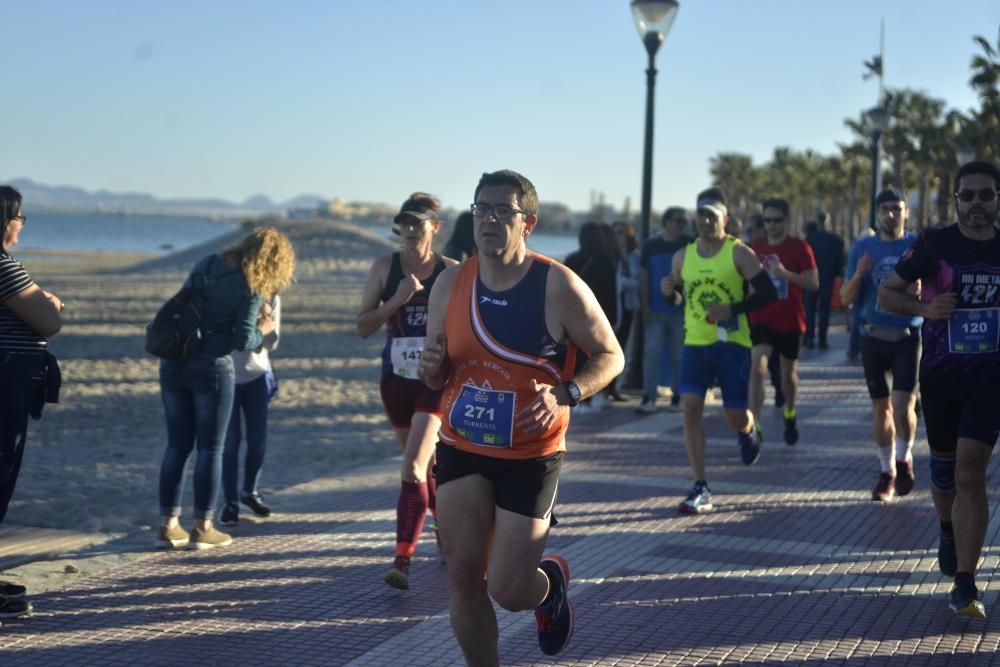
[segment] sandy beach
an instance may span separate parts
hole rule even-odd
[[[165,442],[165,427],[158,382],[158,360],[143,351],[144,328],[162,302],[177,289],[195,261],[232,243],[246,232],[238,231],[207,244],[166,256],[103,253],[14,253],[43,288],[53,291],[67,303],[63,332],[50,340],[51,350],[59,358],[64,382],[59,403],[47,406],[42,421],[31,423],[22,470],[5,524],[69,529],[87,532],[133,533],[157,524],[157,476]],[[297,282],[283,294],[282,342],[273,360],[281,391],[271,404],[268,448],[261,486],[264,494],[399,454],[398,446],[384,414],[378,392],[378,382],[382,333],[362,342],[354,331],[355,316],[366,272],[373,258],[394,248],[391,243],[366,230],[337,222],[284,222],[278,226],[291,238],[298,254]],[[185,517],[190,517],[190,480],[185,487]]]

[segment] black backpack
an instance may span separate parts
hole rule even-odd
[[[194,358],[202,352],[204,345],[202,327],[205,305],[205,292],[206,276],[202,273],[193,273],[190,286],[183,287],[160,308],[152,321],[146,328],[145,350],[161,359],[172,360],[184,360]]]

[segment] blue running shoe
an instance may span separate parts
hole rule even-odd
[[[704,513],[712,511],[713,507],[711,499],[711,493],[706,483],[696,482],[695,483],[688,495],[678,506],[678,511],[683,513],[696,514]]]
[[[761,442],[755,427],[748,433],[740,433],[738,437],[742,462],[746,465],[752,465],[758,460],[761,446]]]
[[[561,556],[552,555],[544,557],[539,566],[549,578],[551,590],[548,601],[535,609],[539,646],[545,655],[556,655],[567,645],[573,633],[574,619],[572,608],[567,596],[570,575],[568,564]]]

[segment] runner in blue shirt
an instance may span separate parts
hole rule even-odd
[[[907,207],[904,195],[896,189],[886,189],[876,197],[879,234],[859,239],[851,248],[845,282],[841,289],[841,298],[844,305],[858,302],[862,320],[862,359],[868,391],[873,404],[873,428],[881,472],[872,494],[873,501],[887,502],[897,494],[902,497],[911,491],[915,482],[912,453],[917,423],[915,408],[917,393],[917,371],[920,353],[920,317],[895,315],[879,306],[878,293],[881,285],[893,272],[897,263],[915,240],[916,234],[905,231]],[[887,380],[889,372],[893,381],[891,395]],[[895,460],[893,464],[893,448],[895,444]]]

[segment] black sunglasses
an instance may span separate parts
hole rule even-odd
[[[975,200],[978,194],[978,200],[982,202],[991,202],[997,197],[997,191],[992,188],[981,188],[977,190],[969,189],[964,189],[955,193],[956,197],[962,202],[969,203]]]
[[[774,223],[783,223],[785,219],[784,217],[780,217],[772,218],[766,217],[762,219],[765,224]]]

